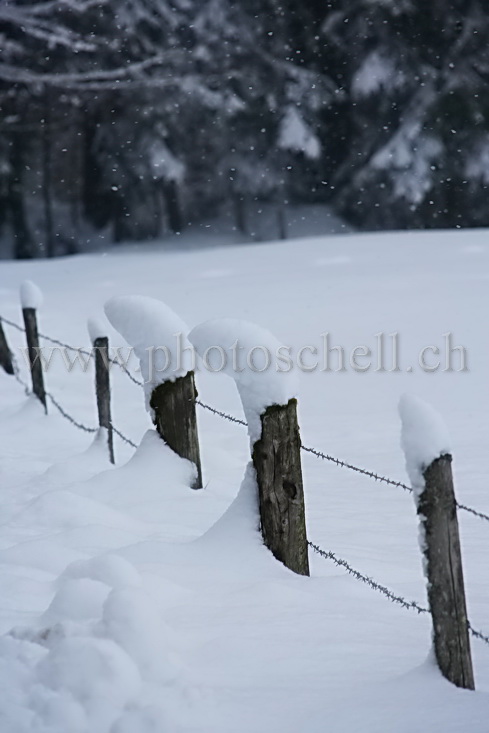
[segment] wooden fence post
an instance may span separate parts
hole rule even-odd
[[[31,373],[33,392],[42,403],[47,414],[47,408],[46,395],[43,376],[42,363],[40,352],[39,340],[37,322],[36,309],[31,307],[24,307],[22,310],[25,327]]]
[[[265,543],[275,557],[290,569],[298,574],[309,575],[308,549],[305,518],[304,496],[300,453],[301,443],[297,415],[297,403],[295,399],[290,399],[287,405],[270,405],[261,416],[262,433],[260,439],[254,443],[252,450],[252,458],[257,477],[262,535]]]
[[[107,430],[107,438],[110,463],[114,464],[113,430],[111,417],[109,351],[108,337],[99,336],[92,341],[95,349],[95,372],[96,392],[99,426]]]
[[[423,472],[425,487],[419,496],[417,504],[417,511],[424,528],[425,540],[424,552],[428,582],[428,598],[433,621],[433,637],[436,660],[443,675],[456,686],[471,690],[475,689],[469,637],[460,542],[451,464],[453,457],[449,454],[444,454],[434,460]]]
[[[10,375],[14,375],[14,369],[12,359],[12,354],[9,348],[8,343],[3,329],[2,320],[0,316],[0,366],[4,369],[6,373]]]
[[[194,372],[190,370],[187,374],[172,381],[168,380],[158,385],[153,389],[150,399],[150,406],[154,412],[154,423],[159,434],[172,450],[182,457],[189,460],[196,466],[197,476],[191,487],[195,489],[203,488],[202,474],[196,415],[196,403],[197,393],[195,385]]]
[[[133,348],[135,354],[139,360],[144,383],[146,406],[151,408],[153,422],[160,437],[175,453],[194,464],[197,473],[191,488],[202,489],[202,473],[198,435],[196,409],[197,393],[194,376],[195,362],[192,358],[192,366],[187,372],[178,361],[190,347],[187,337],[188,327],[169,307],[160,301],[144,296],[121,296],[110,299],[104,306],[109,321]],[[166,350],[166,367],[154,360],[155,354]],[[169,345],[176,337],[179,351],[170,351]],[[169,368],[174,357],[176,361],[173,373]]]

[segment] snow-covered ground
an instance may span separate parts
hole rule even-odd
[[[7,733],[436,733],[487,733],[489,726],[489,646],[472,638],[477,693],[458,690],[440,677],[430,657],[430,618],[396,605],[320,557],[311,554],[311,578],[295,576],[274,560],[261,544],[246,469],[250,449],[245,429],[202,410],[198,411],[205,491],[190,491],[188,467],[153,434],[141,390],[116,368],[112,370],[114,424],[140,446],[136,452],[116,438],[116,468],[109,467],[103,442],[69,424],[51,407],[48,417],[11,377],[0,373],[0,633],[0,731]],[[3,262],[0,271],[0,315],[21,322],[18,288],[28,278],[44,291],[39,330],[73,345],[88,348],[87,317],[103,318],[103,304],[114,295],[138,294],[163,300],[192,328],[207,319],[230,317],[253,321],[271,331],[281,344],[322,347],[321,333],[330,332],[330,345],[375,347],[379,331],[386,334],[386,367],[390,333],[398,332],[400,371],[297,371],[302,442],[384,475],[407,481],[400,443],[399,396],[408,390],[433,405],[449,428],[458,500],[489,514],[487,479],[489,342],[483,320],[489,292],[489,232],[459,232],[347,235],[177,252],[153,245],[138,250],[25,263]],[[404,597],[426,604],[414,501],[406,492],[303,454],[308,538]],[[459,513],[469,616],[474,627],[489,631],[489,522]],[[68,370],[56,357],[47,373],[47,388],[77,420],[92,427],[96,420],[92,371]],[[419,350],[429,345],[443,349],[446,331],[468,352],[466,372],[423,371],[418,365]],[[241,404],[233,380],[201,370],[196,377],[201,400],[242,418]],[[20,333],[4,326],[12,347],[23,345]],[[111,344],[122,345],[122,339],[110,328]],[[428,350],[425,361],[432,365],[435,355]]]

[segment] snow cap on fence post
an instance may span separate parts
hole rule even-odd
[[[451,464],[452,460],[448,432],[441,417],[431,406],[414,396],[403,395],[398,406],[402,424],[401,443],[405,456],[407,469],[412,485],[419,522],[420,547],[423,555],[423,564],[427,580],[428,599],[433,622],[433,643],[436,660],[441,673],[456,686],[474,690],[474,679],[470,648],[461,551]]]
[[[425,487],[424,471],[434,460],[445,454],[451,454],[449,434],[446,425],[437,411],[429,404],[414,395],[403,394],[399,403],[399,413],[401,420],[401,445],[406,459],[406,468],[416,499]]]
[[[248,426],[251,446],[262,436],[261,416],[267,408],[276,405],[284,405],[297,396],[297,382],[292,368],[286,368],[283,352],[284,345],[268,330],[254,323],[239,319],[224,318],[210,320],[200,324],[191,331],[188,338],[209,371],[224,373],[234,379],[240,396]]]
[[[308,552],[300,450],[301,444],[298,424],[295,379],[290,367],[284,370],[279,368],[286,360],[281,360],[283,345],[267,330],[250,322],[226,318],[205,322],[194,328],[188,337],[210,371],[222,371],[234,379],[238,389],[247,421],[257,485],[261,528],[264,543],[278,560],[296,573],[309,575]],[[256,351],[256,362],[252,357]]]
[[[31,375],[32,381],[33,392],[42,404],[47,414],[47,404],[40,349],[37,320],[37,309],[40,308],[43,302],[43,296],[41,290],[31,280],[25,280],[20,287],[20,296],[25,329]]]
[[[143,378],[147,409],[151,411],[150,400],[153,390],[159,385],[186,375],[192,369],[187,362],[177,365],[177,349],[178,345],[177,334],[181,334],[180,338],[182,350],[191,348],[187,338],[188,326],[171,308],[161,301],[145,296],[115,296],[105,303],[104,310],[109,321],[131,347],[140,364],[141,373]]]
[[[195,404],[197,395],[194,376],[193,350],[187,338],[188,328],[182,319],[169,307],[161,301],[145,296],[115,296],[103,306],[108,320],[132,348],[139,361],[144,383],[146,406],[160,436],[176,453],[194,464],[196,473],[192,488],[202,488],[202,476]]]
[[[108,325],[102,318],[93,316],[87,319],[87,327],[91,343],[94,344],[97,339],[107,337]]]
[[[25,280],[20,287],[20,296],[22,309],[30,308],[38,310],[43,304],[43,296],[42,292],[38,286],[30,280]]]

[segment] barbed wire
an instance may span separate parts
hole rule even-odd
[[[355,472],[381,483],[403,489],[412,494],[412,488],[403,482],[386,477],[373,471],[356,466],[348,462],[311,447],[301,445],[302,450],[313,455],[318,458]],[[247,422],[215,408],[197,399],[195,403],[209,412],[229,421],[247,427]],[[58,339],[39,333],[40,337],[54,344],[89,357],[93,359],[93,353],[83,349],[75,347]],[[489,515],[457,501],[456,504],[459,509],[483,520],[489,522]],[[111,363],[119,366],[132,382],[139,386],[144,386],[143,382],[134,377],[128,368],[120,360],[109,357]],[[13,321],[2,316],[2,321],[21,332],[25,333],[25,329]],[[120,438],[130,445],[136,447],[134,443],[120,433]],[[16,378],[27,389],[27,385],[18,377],[18,366],[14,366],[14,373],[17,369]],[[119,433],[113,426],[114,432]]]
[[[390,590],[385,586],[379,583],[372,578],[363,574],[359,571],[355,569],[345,560],[339,557],[331,551],[324,550],[314,543],[308,540],[308,544],[314,552],[325,559],[330,560],[336,565],[343,568],[356,579],[366,584],[371,588],[381,593],[392,602],[398,604],[407,609],[417,610],[418,614],[425,613],[429,613],[429,609],[420,605],[415,601],[409,601]]]
[[[489,645],[489,635],[484,634],[484,633],[479,630],[475,629],[468,620],[467,624],[469,631],[472,635],[473,636],[478,639]]]
[[[76,427],[88,433],[97,433],[99,428],[91,428],[81,423],[71,416],[54,397],[50,392],[46,392],[46,395],[62,416]],[[123,441],[135,449],[137,448],[137,444],[132,441],[111,423],[112,431]]]
[[[48,342],[66,349],[72,352],[81,354],[90,358],[93,358],[93,351],[89,351],[80,347],[75,347],[58,339],[49,336],[39,331],[38,336]],[[121,360],[109,356],[108,361],[113,364],[118,366],[129,378],[132,382],[139,386],[143,386],[143,382],[134,377],[125,364]],[[25,328],[14,322],[2,316],[2,321],[6,323],[21,333],[25,333]]]
[[[71,416],[54,397],[51,392],[46,392],[46,395],[62,416],[76,427],[88,433],[97,433],[99,428],[91,428],[81,423]],[[111,423],[112,431],[122,440],[127,444],[136,449],[137,445],[119,430]]]
[[[126,443],[135,449],[139,446],[138,445],[128,438],[119,430],[112,424],[111,425],[112,429],[114,433]]]
[[[77,428],[91,434],[97,433],[98,428],[92,428],[85,425],[80,422],[67,412],[51,392],[45,392],[46,396],[62,416]],[[14,354],[11,354],[12,365],[14,370],[14,377],[19,384],[23,387],[27,396],[31,392],[28,385],[21,376],[18,362]],[[113,432],[122,440],[127,444],[136,449],[137,445],[112,424],[111,425]]]
[[[214,414],[234,423],[247,427],[247,422],[221,411],[206,404],[199,400],[196,400],[196,403],[204,409]]]
[[[389,600],[408,610],[414,610],[419,614],[430,613],[430,609],[421,605],[416,601],[410,601],[392,591],[384,585],[378,582],[371,577],[364,574],[351,566],[350,563],[333,552],[324,550],[314,543],[308,540],[308,546],[317,554],[323,558],[331,561],[338,567],[345,569],[349,574],[357,580],[367,585],[372,589],[382,594]],[[483,632],[474,628],[471,623],[467,620],[467,627],[471,635],[489,645],[489,636]]]
[[[49,342],[62,347],[76,353],[82,354],[93,359],[93,351],[89,351],[84,349],[72,346],[57,339],[48,336],[42,333],[39,333],[39,337]],[[126,365],[119,359],[108,356],[108,360],[111,364],[116,365],[127,375],[132,382],[139,386],[143,386],[143,382],[134,377]]]
[[[48,397],[50,401],[64,418],[66,419],[76,427],[88,433],[94,433],[98,432],[98,428],[92,428],[85,425],[81,423],[74,418],[68,413],[64,409],[60,404],[54,397],[50,392],[46,392],[46,396]]]
[[[326,461],[331,462],[337,466],[342,467],[373,479],[376,481],[400,488],[410,493],[414,490],[405,483],[391,479],[366,469],[359,467],[335,457],[327,454],[317,449],[301,445],[302,450]],[[246,426],[246,422],[222,411],[216,409],[197,399],[196,403],[204,409],[231,422]],[[456,502],[458,508],[486,521],[489,521],[489,515],[486,514],[464,504]]]
[[[301,447],[303,451],[310,453],[326,461],[331,462],[340,467],[343,467],[366,476],[380,482],[400,488],[409,492],[412,492],[412,488],[402,482],[391,479],[372,471],[358,467],[345,461],[324,453],[320,450],[302,445]]]
[[[389,600],[408,610],[414,610],[419,614],[430,613],[429,609],[421,605],[416,601],[410,601],[392,591],[384,585],[354,568],[348,562],[331,551],[324,550],[309,540],[308,545],[313,551],[324,559],[332,561],[336,566],[344,569],[353,577],[381,594]],[[395,486],[412,493],[412,488],[401,482],[393,480],[366,469],[361,468],[315,449],[301,445],[302,450],[334,464],[354,471],[380,482]],[[51,392],[46,392],[46,396],[62,416],[80,430],[92,434],[98,432],[98,428],[87,426],[77,420],[65,410]],[[196,403],[204,409],[226,420],[247,427],[247,422],[217,409],[197,399]],[[52,343],[93,358],[93,353],[67,344],[57,339],[49,337],[40,333],[40,337]],[[29,386],[22,377],[16,357],[11,354],[15,380],[24,388],[26,395],[30,393]],[[489,635],[473,627],[468,619],[467,628],[472,636],[489,645]],[[489,516],[470,507],[456,503],[459,508],[481,518],[489,520]],[[116,364],[129,376],[132,381],[142,387],[143,383],[133,377],[125,365],[118,360],[110,359],[112,363]],[[111,424],[112,431],[122,440],[133,448],[137,448],[136,444]],[[14,322],[2,317],[4,322],[22,332],[26,331]]]

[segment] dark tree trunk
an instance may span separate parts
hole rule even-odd
[[[51,112],[50,107],[52,96],[46,90],[44,102],[44,121],[42,131],[42,164],[43,174],[42,178],[43,182],[42,194],[44,214],[44,230],[45,252],[47,257],[53,257],[55,254],[55,242],[53,220],[52,186],[51,165],[52,140],[51,131]]]
[[[164,194],[170,230],[175,233],[178,233],[182,231],[184,227],[183,217],[179,192],[179,188],[177,182],[173,180],[170,180],[164,183]]]
[[[239,194],[233,194],[233,200],[234,210],[236,226],[239,232],[245,235],[249,235],[248,221],[247,212],[247,207],[246,202],[243,196]]]
[[[277,223],[278,233],[279,239],[283,240],[287,240],[287,224],[286,209],[284,204],[279,204],[277,208]]]
[[[113,217],[114,201],[114,193],[106,190],[103,185],[103,175],[98,160],[98,154],[96,150],[97,119],[93,117],[90,111],[85,109],[83,117],[82,140],[82,189],[83,211],[85,216],[95,227],[100,229],[108,224]]]
[[[24,162],[22,133],[14,132],[11,137],[9,162],[10,166],[10,173],[8,191],[8,200],[11,224],[14,241],[14,259],[30,259],[35,256],[33,239],[29,229],[24,197],[25,193],[24,178]]]

